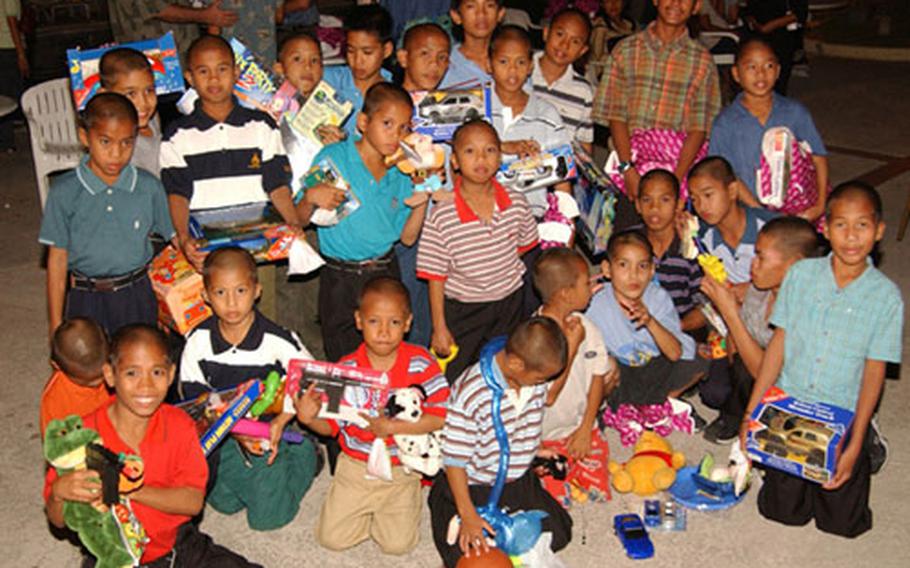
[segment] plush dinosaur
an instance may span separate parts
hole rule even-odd
[[[52,420],[46,430],[44,446],[45,457],[61,476],[74,471],[86,469],[88,461],[92,461],[92,469],[98,468],[104,489],[101,503],[93,504],[70,501],[64,502],[64,519],[66,526],[78,533],[80,539],[89,551],[98,559],[97,568],[119,568],[138,565],[148,539],[142,527],[132,512],[129,500],[121,495],[141,488],[144,469],[141,459],[137,456],[124,456],[105,449],[100,435],[94,430],[85,428],[80,417],[73,415],[61,420]],[[116,472],[111,488],[110,471]]]

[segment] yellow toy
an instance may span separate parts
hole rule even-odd
[[[435,350],[431,348],[431,352],[436,358],[441,371],[445,373],[447,366],[457,357],[459,349],[457,345],[451,345],[449,355],[445,357],[441,357],[436,354]]]
[[[624,464],[619,464],[611,460],[608,465],[613,487],[620,493],[632,492],[641,496],[647,496],[669,488],[675,480],[677,470],[685,465],[685,456],[680,452],[674,452],[668,441],[651,431],[645,431],[641,436],[635,446],[633,456]]]
[[[698,262],[705,274],[709,275],[717,281],[717,282],[722,284],[726,282],[727,276],[724,265],[718,257],[707,253],[702,253],[697,256]]]

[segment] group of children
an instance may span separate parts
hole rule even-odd
[[[778,217],[758,207],[740,179],[753,179],[762,141],[742,136],[745,121],[757,135],[779,121],[811,140],[820,187],[827,184],[824,150],[803,107],[770,92],[778,67],[771,50],[760,40],[742,44],[735,74],[745,92],[710,125],[719,105],[713,63],[682,31],[697,1],[657,0],[658,20],[617,47],[596,93],[571,66],[587,49],[592,24],[582,12],[568,8],[550,20],[544,52],[534,55],[526,31],[498,24],[505,12],[498,0],[453,0],[451,15],[465,38],[457,44],[435,23],[409,28],[396,55],[405,77],[395,85],[381,65],[393,52],[388,14],[376,6],[357,7],[347,24],[347,66],[324,71],[318,42],[308,35],[293,35],[279,47],[277,67],[305,99],[325,79],[356,106],[346,125],[319,129],[325,147],[314,155],[265,114],[239,106],[231,91],[238,75],[230,45],[218,36],[199,37],[186,52],[186,80],[200,95],[193,112],[159,128],[153,78],[145,56],[123,47],[107,52],[100,62],[102,89],[83,111],[78,135],[89,152],[78,167],[54,182],[39,237],[49,247],[47,296],[54,374],[42,397],[42,422],[81,413],[115,450],[141,454],[147,465],[144,487],[132,495],[136,515],[152,539],[141,561],[152,566],[246,565],[246,560],[212,543],[190,522],[205,500],[227,514],[246,509],[250,527],[265,530],[290,523],[321,464],[321,443],[329,446],[333,477],[315,529],[319,543],[339,551],[371,538],[387,554],[404,554],[416,547],[422,503],[421,476],[401,466],[393,436],[441,431],[444,474],[436,476],[429,498],[434,541],[447,567],[486,546],[490,525],[477,513],[496,481],[501,440],[490,407],[498,392],[510,456],[499,506],[512,510],[542,509],[554,551],[571,541],[572,518],[539,481],[531,464],[543,441],[562,441],[573,464],[603,442],[596,420],[603,404],[652,404],[679,396],[710,373],[690,333],[706,327],[700,306],[710,299],[726,322],[736,354],[720,416],[705,433],[712,440],[733,440],[767,388],[776,381],[794,395],[856,409],[855,424],[832,481],[823,487],[769,471],[759,499],[761,514],[791,525],[815,519],[820,529],[852,536],[870,528],[868,439],[887,361],[900,361],[902,306],[897,288],[866,261],[884,228],[876,190],[857,182],[844,184],[797,217]],[[146,272],[152,254],[151,233],[173,242],[203,275],[205,298],[215,314],[189,334],[180,359],[178,392],[185,397],[232,386],[313,356],[296,335],[256,310],[262,270],[245,250],[228,247],[204,254],[189,231],[189,214],[198,209],[269,202],[300,239],[316,209],[335,209],[345,193],[329,185],[299,188],[301,174],[322,158],[330,158],[357,195],[361,205],[337,224],[317,227],[318,248],[326,263],[319,273],[318,316],[300,326],[318,326],[327,360],[387,373],[392,389],[420,386],[425,412],[416,423],[375,415],[358,422],[320,418],[320,395],[312,385],[270,417],[267,444],[236,435],[205,461],[189,419],[163,401],[177,370],[156,325],[157,305]],[[627,195],[642,226],[612,235],[600,271],[609,282],[592,296],[589,265],[569,247],[540,251],[534,202],[550,191],[573,191],[570,183],[528,194],[504,187],[494,178],[505,156],[526,156],[574,140],[591,149],[594,120],[610,124]],[[492,121],[469,120],[451,138],[451,190],[416,192],[413,180],[389,163],[410,128],[414,108],[410,92],[492,79]],[[93,473],[49,474],[45,490],[48,518],[60,526],[63,501],[94,502],[99,496]],[[650,127],[683,133],[669,168],[642,168],[634,151],[636,132]],[[700,220],[699,243],[723,261],[730,283],[715,282],[681,252],[693,237],[681,227],[687,200]],[[391,458],[391,481],[366,477],[374,440],[385,439]],[[823,214],[832,254],[817,260],[814,221]],[[309,434],[300,445],[281,443],[283,431],[295,422]],[[712,153],[735,155],[695,159],[710,130]],[[292,294],[314,296],[314,287],[279,281]],[[484,345],[507,334],[503,349],[484,359]],[[737,143],[715,148],[715,136],[723,140],[735,128]],[[444,374],[436,360],[452,354]]]

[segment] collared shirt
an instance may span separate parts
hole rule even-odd
[[[352,110],[350,114],[342,125],[349,138],[353,137],[360,138],[357,128],[357,116],[363,107],[364,95],[356,86],[350,67],[346,65],[333,65],[324,67],[323,79],[335,89],[337,93],[352,103]],[[380,75],[383,81],[391,81],[392,77],[391,73],[384,69],[380,69]]]
[[[158,14],[169,6],[175,4],[185,8],[193,7],[193,0],[107,0],[111,27],[116,43],[132,42],[160,37],[169,31],[173,32],[176,45],[185,69],[185,55],[191,43],[199,34],[199,23],[178,23],[166,22],[158,18]]]
[[[666,45],[655,35],[653,23],[644,30],[622,41],[615,47],[606,64],[602,80],[596,91],[592,115],[595,122],[607,125],[611,119],[628,123],[630,130],[660,128],[681,131],[709,131],[713,119],[720,109],[720,92],[717,71],[710,54],[703,46],[684,33]]]
[[[7,18],[12,18],[19,19],[21,14],[20,0],[0,0],[0,15],[2,15],[2,25],[0,25],[0,49],[14,49],[15,46],[9,25],[7,23]]]
[[[761,148],[764,135],[772,127],[788,127],[799,142],[807,142],[813,155],[825,156],[827,151],[808,110],[801,103],[773,92],[772,110],[764,125],[742,104],[742,93],[716,117],[712,127],[708,153],[726,158],[730,163],[737,177],[745,183],[754,194],[756,194],[756,182],[762,152]]]
[[[318,228],[320,250],[325,256],[346,261],[361,261],[385,255],[399,239],[412,209],[403,202],[414,193],[411,179],[395,167],[390,168],[378,182],[363,162],[353,139],[349,137],[344,141],[324,147],[312,162],[317,163],[324,158],[331,159],[360,202],[360,206],[335,225]]]
[[[268,193],[288,185],[291,180],[291,170],[281,139],[281,134],[272,118],[263,112],[246,108],[236,103],[224,122],[217,122],[202,110],[201,100],[197,102],[193,112],[170,123],[164,134],[160,151],[161,178],[168,194],[180,195],[188,199],[191,210],[223,207],[268,201]]]
[[[150,261],[153,251],[149,235],[154,232],[169,240],[175,233],[171,221],[166,197],[159,180],[149,173],[127,164],[113,185],[108,186],[88,166],[89,157],[85,155],[77,167],[54,180],[49,193],[39,234],[39,242],[48,246],[66,249],[69,269],[92,278],[124,275],[143,267]]]
[[[163,403],[149,419],[145,434],[138,447],[138,454],[144,465],[143,483],[148,487],[163,488],[192,488],[204,493],[208,477],[208,466],[202,451],[194,422],[184,411]],[[151,562],[165,555],[174,547],[179,527],[190,520],[189,516],[165,512],[135,500],[131,503],[134,514],[150,539],[141,558],[143,564]],[[120,453],[136,455],[137,451],[123,441],[108,415],[108,409],[117,397],[111,397],[109,401],[92,413],[83,417],[84,427],[96,430],[104,441],[104,446],[116,454]],[[51,488],[57,476],[55,468],[49,468],[45,478],[44,497],[46,502],[50,497]]]
[[[462,45],[459,43],[453,46],[450,52],[449,65],[446,73],[440,83],[438,89],[448,89],[463,88],[483,83],[492,83],[492,76],[482,69],[473,61],[464,56],[461,50]]]
[[[901,359],[903,312],[903,304],[899,288],[868,261],[866,270],[856,279],[843,288],[838,287],[832,267],[833,255],[826,257],[799,261],[788,270],[778,295],[770,322],[785,331],[783,368],[776,385],[799,400],[826,402],[852,411],[856,408],[866,361],[871,360],[899,363]]]
[[[70,378],[61,370],[55,370],[42,392],[40,404],[40,431],[43,438],[47,425],[51,420],[62,419],[74,414],[81,416],[91,413],[105,403],[111,397],[111,393],[103,381],[94,386],[84,386],[77,383]]]
[[[449,397],[449,386],[435,359],[424,347],[402,342],[399,346],[394,364],[388,372],[389,386],[392,391],[409,387],[416,384],[422,387],[426,395],[423,408],[424,413],[444,418],[446,414],[446,404]],[[328,420],[333,436],[337,436],[342,449],[348,455],[361,461],[367,461],[375,435],[352,422],[344,421]],[[361,344],[357,350],[341,359],[339,364],[372,369],[365,344]],[[393,465],[399,465],[398,450],[393,438],[389,436],[386,442]]]
[[[271,371],[278,371],[281,376],[286,375],[289,360],[294,359],[314,359],[295,333],[280,326],[254,310],[254,321],[243,340],[237,346],[228,342],[220,332],[218,315],[212,315],[193,330],[188,337],[182,355],[180,369],[180,383],[181,393],[184,398],[191,399],[204,392],[214,390],[218,391],[233,388],[252,378],[265,379]],[[289,412],[294,412],[292,404]]]
[[[160,179],[160,148],[162,137],[159,116],[156,114],[149,122],[149,127],[152,133],[148,136],[138,134],[135,141],[133,155],[130,163],[138,168],[144,169]]]
[[[463,302],[485,302],[496,301],[506,297],[521,287],[525,270],[520,254],[534,247],[538,240],[537,225],[532,215],[527,201],[522,194],[506,190],[494,180],[493,185],[495,207],[490,222],[481,221],[464,199],[461,192],[461,178],[455,182],[455,196],[452,201],[439,204],[426,219],[418,246],[417,273],[420,278],[445,281],[445,296]]]
[[[602,334],[609,353],[621,363],[628,366],[644,366],[654,357],[661,356],[661,352],[652,335],[644,326],[636,327],[623,310],[616,299],[612,283],[607,283],[604,288],[594,296],[585,314],[598,328]],[[656,283],[651,281],[645,290],[642,299],[652,318],[656,320],[680,342],[682,349],[681,359],[688,360],[695,359],[695,342],[690,336],[682,331],[680,321],[669,294]]]
[[[221,10],[236,12],[238,18],[234,25],[221,28],[221,35],[226,38],[234,37],[240,41],[269,66],[273,66],[277,58],[277,39],[275,17],[278,6],[284,2],[277,0],[259,0],[253,3],[242,0],[227,0],[221,3]]]
[[[709,226],[704,230],[699,238],[709,253],[715,255],[723,262],[729,281],[734,284],[749,282],[751,278],[750,271],[752,259],[755,255],[755,246],[759,232],[766,222],[777,216],[775,213],[762,209],[747,207],[743,207],[746,218],[746,224],[744,233],[739,243],[735,248],[724,241],[717,227]]]
[[[594,139],[594,133],[591,112],[593,100],[593,89],[586,78],[574,71],[571,65],[567,67],[563,74],[552,83],[548,83],[541,70],[541,62],[544,52],[536,54],[530,79],[534,94],[546,101],[556,108],[569,134],[570,139],[586,143],[592,143]]]
[[[768,310],[769,304],[772,300],[772,290],[760,290],[750,285],[745,293],[743,303],[740,310],[740,316],[746,329],[750,335],[763,349],[767,348],[773,335],[773,329],[769,323],[770,314]]]
[[[680,319],[706,300],[700,290],[700,284],[703,274],[699,264],[696,260],[683,257],[681,251],[681,242],[675,235],[673,241],[661,257],[655,257],[655,275],[661,287],[669,293]],[[638,225],[633,228],[647,236],[647,228],[643,225]]]
[[[471,367],[454,385],[450,398],[443,435],[444,440],[442,451],[444,465],[465,468],[469,485],[492,485],[495,481],[499,465],[500,446],[496,435],[492,417],[492,401],[494,394],[483,379],[479,363]],[[538,449],[542,436],[542,427],[547,388],[546,384],[522,387],[518,394],[505,381],[494,358],[493,365],[495,379],[505,392],[501,402],[501,418],[506,431],[510,454],[506,482],[511,482],[521,477],[528,469]]]

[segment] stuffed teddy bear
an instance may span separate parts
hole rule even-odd
[[[441,434],[438,430],[424,434],[394,434],[393,438],[398,449],[398,456],[403,466],[407,469],[419,472],[431,477],[439,471],[442,465],[441,440]],[[397,390],[390,395],[386,406],[388,417],[411,422],[417,422],[423,414],[422,405],[426,398],[425,392],[420,385],[413,385],[409,387]]]
[[[77,532],[81,541],[98,560],[96,568],[118,568],[138,565],[148,539],[143,528],[134,515],[128,498],[116,497],[117,492],[125,493],[139,489],[142,484],[144,469],[141,459],[137,456],[125,456],[114,454],[104,449],[102,439],[96,431],[84,427],[81,417],[73,415],[61,420],[52,420],[48,425],[45,436],[44,451],[46,459],[57,471],[58,475],[64,475],[73,471],[86,469],[90,453],[100,454],[110,461],[110,457],[119,462],[117,487],[114,491],[117,502],[107,506],[100,502],[91,504],[71,501],[64,502],[64,519],[66,526]]]
[[[685,465],[685,456],[680,452],[674,452],[669,442],[653,432],[645,431],[641,436],[635,446],[633,456],[624,464],[619,464],[610,460],[608,467],[612,478],[612,485],[620,493],[634,492],[636,495],[647,496],[669,488],[675,480],[677,470]]]

